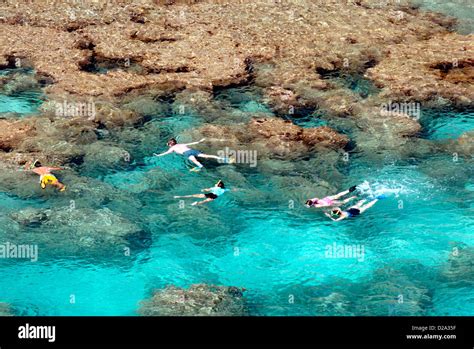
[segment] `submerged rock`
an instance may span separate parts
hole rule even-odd
[[[125,150],[121,148],[114,145],[103,142],[98,141],[84,147],[85,152],[84,161],[84,166],[89,167],[91,171],[102,169],[107,170],[114,169],[126,166],[132,161],[130,154]]]
[[[360,316],[413,316],[426,315],[427,306],[431,303],[431,297],[429,289],[428,289],[405,273],[391,268],[386,267],[376,270],[373,274],[371,280],[360,284],[355,284],[350,291],[358,293],[354,298],[353,312]]]
[[[347,136],[340,134],[328,127],[303,128],[294,124],[290,121],[274,118],[254,118],[246,125],[231,126],[205,125],[193,133],[193,137],[198,137],[203,136],[209,138],[208,142],[215,148],[222,149],[222,143],[221,139],[225,139],[226,146],[235,150],[241,149],[253,150],[257,152],[259,159],[274,156],[288,159],[295,158],[305,155],[315,150],[340,149],[344,148],[347,144],[349,140]]]
[[[14,316],[13,310],[12,310],[10,305],[6,303],[0,302],[0,317],[5,316]]]
[[[444,280],[458,284],[474,284],[474,247],[470,247],[460,244],[460,246],[456,247],[449,255],[447,262],[442,267],[440,271],[440,277]]]
[[[351,316],[355,315],[350,312],[351,302],[349,298],[345,295],[337,292],[333,292],[327,296],[321,297],[317,297],[312,300],[316,303],[314,307],[317,315],[320,316]]]
[[[46,209],[27,208],[10,214],[11,218],[22,226],[29,229],[24,235],[31,234],[30,238],[37,243],[42,243],[49,247],[56,246],[60,250],[73,250],[82,251],[102,250],[106,248],[115,248],[120,252],[121,248],[147,238],[147,234],[136,224],[131,222],[120,215],[106,208],[95,210],[87,208],[80,208],[70,207],[68,208]]]
[[[202,284],[195,284],[186,289],[170,286],[160,290],[156,290],[151,298],[143,301],[138,313],[143,316],[244,316],[249,314],[243,296],[244,290],[236,287],[218,286]]]
[[[35,89],[39,89],[39,84],[36,78],[31,74],[24,74],[16,73],[9,77],[8,81],[3,86],[3,93],[7,95],[13,95],[21,92],[30,91]]]
[[[453,156],[458,155],[468,158],[474,154],[474,131],[464,133],[456,139],[447,141],[442,143],[441,147],[446,151],[452,154]]]

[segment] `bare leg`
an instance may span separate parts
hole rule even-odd
[[[365,211],[374,205],[378,200],[379,199],[375,199],[365,205],[361,207],[360,206],[360,211],[361,213]]]
[[[205,194],[191,194],[193,195],[178,196],[174,196],[174,198],[205,198]]]
[[[364,200],[361,200],[354,205],[350,207],[352,208],[356,208],[361,209],[361,208],[363,205],[367,200],[363,199]]]
[[[59,190],[62,191],[65,189],[65,185],[58,181],[54,183],[51,184]]]
[[[352,197],[346,199],[342,201],[342,204],[345,204],[352,200],[357,198],[356,196],[352,196]]]
[[[204,166],[197,160],[195,156],[189,156],[188,159],[193,162],[196,166],[201,168],[202,167]]]
[[[328,197],[334,200],[339,198],[349,193],[349,191],[347,190],[345,191],[344,191],[340,193],[330,196]]]
[[[221,157],[214,155],[210,155],[201,153],[201,154],[197,155],[200,157],[205,158],[209,158],[225,161],[229,160],[227,158]]]
[[[198,205],[202,205],[203,204],[214,200],[215,199],[208,198],[207,199],[200,201],[193,202],[191,205],[194,206]]]

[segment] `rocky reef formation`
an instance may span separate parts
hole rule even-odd
[[[31,67],[37,75],[1,79],[9,92],[43,86],[47,100],[36,120],[26,120],[19,124],[12,120],[2,120],[3,126],[13,138],[2,142],[0,157],[11,163],[20,164],[33,157],[56,163],[80,163],[86,157],[93,157],[89,145],[113,129],[141,125],[152,116],[164,117],[172,109],[156,102],[174,98],[173,108],[189,107],[209,122],[236,117],[235,112],[222,115],[222,106],[214,102],[211,95],[218,88],[234,85],[254,84],[263,90],[265,100],[277,116],[288,115],[292,110],[317,108],[331,117],[352,118],[351,124],[360,131],[353,136],[361,151],[371,152],[378,147],[398,148],[421,129],[418,122],[406,115],[381,114],[381,105],[390,101],[414,100],[419,103],[436,103],[441,99],[463,105],[472,103],[472,37],[450,33],[454,21],[439,14],[421,11],[405,2],[376,4],[364,1],[338,3],[325,1],[277,2],[273,3],[245,1],[218,3],[202,1],[191,4],[160,4],[152,0],[130,5],[99,3],[91,0],[70,4],[54,4],[4,1],[1,5],[0,27],[5,34],[0,39],[0,68]],[[289,140],[274,135],[265,139],[273,153],[281,155],[295,150],[299,153],[326,138],[328,130],[319,129]],[[365,98],[330,77],[364,75],[382,89],[377,98]],[[97,109],[94,116],[68,117],[54,114],[55,105],[64,101],[75,103],[93,102]],[[339,147],[345,141],[338,139],[333,145]],[[109,149],[116,154],[122,153],[119,149]],[[27,129],[29,140],[23,139]]]
[[[243,296],[244,290],[236,287],[217,286],[204,284],[195,284],[186,289],[180,288],[173,286],[169,286],[164,289],[156,290],[151,298],[143,301],[138,313],[144,316],[246,316],[248,313]]]
[[[216,4],[210,1],[204,1],[188,6],[179,5],[161,6],[150,0],[130,6],[102,4],[92,1],[84,1],[73,6],[66,4],[42,4],[16,3],[14,7],[7,1],[2,7],[2,30],[8,34],[2,37],[0,52],[5,66],[12,57],[26,57],[41,74],[52,78],[56,83],[49,88],[54,91],[97,96],[122,94],[127,91],[174,80],[189,86],[208,88],[243,82],[248,78],[248,65],[253,60],[273,60],[277,71],[274,75],[278,85],[313,81],[317,86],[319,80],[316,68],[332,69],[343,64],[343,59],[348,58],[354,66],[369,56],[377,55],[377,51],[370,48],[392,44],[394,39],[401,41],[413,41],[427,36],[445,32],[445,28],[437,24],[428,16],[416,11],[408,11],[389,4],[384,8],[373,8],[370,12],[359,2],[340,4],[325,1],[285,3],[247,2]],[[255,21],[264,12],[268,21]],[[22,38],[41,38],[41,40],[28,40],[27,46]],[[384,28],[384,32],[367,29],[375,27]],[[102,67],[104,74],[96,74]],[[404,12],[401,20],[399,11]]]
[[[396,267],[382,267],[373,271],[372,274],[357,281],[336,278],[327,283],[312,287],[306,287],[287,290],[288,294],[292,294],[304,304],[311,304],[304,310],[306,315],[321,316],[420,316],[429,314],[432,296],[435,290],[437,271],[432,271],[418,263],[411,261],[401,261]]]
[[[223,142],[220,140],[225,139],[225,146],[236,150],[242,148],[255,150],[258,154],[259,158],[264,158],[270,156],[278,157],[287,159],[296,158],[315,150],[325,150],[330,149],[334,150],[343,149],[347,144],[349,140],[347,136],[340,134],[328,127],[304,128],[298,126],[287,120],[266,117],[262,118],[256,118],[252,119],[247,125],[237,125],[229,126],[206,124],[199,129],[191,132],[192,138],[202,136],[209,138],[208,144],[214,148],[221,149]]]
[[[421,103],[426,101],[437,102],[442,99],[461,105],[471,105],[474,100],[474,88],[472,88],[474,80],[474,58],[472,54],[474,47],[474,35],[465,36],[453,33],[439,35],[424,41],[417,41],[409,44],[401,43],[391,47],[388,58],[380,61],[375,67],[368,69],[367,74],[378,86],[383,87],[381,96],[390,100],[413,100]],[[450,43],[446,48],[446,42]],[[403,62],[402,66],[398,62]]]
[[[391,315],[400,316],[415,316],[426,315],[426,310],[431,302],[431,295],[430,290],[421,284],[418,280],[414,281],[406,274],[398,270],[390,268],[383,268],[375,271],[371,280],[364,284],[355,286],[356,288],[360,287],[364,290],[357,299],[353,310],[354,314],[365,316],[387,316]]]
[[[116,213],[106,208],[94,210],[88,208],[46,209],[27,208],[10,214],[10,216],[23,230],[23,238],[27,236],[41,246],[55,247],[57,251],[62,250],[91,253],[95,250],[101,252],[115,249],[118,254],[123,253],[123,247],[134,247],[150,238],[143,229]]]
[[[36,133],[34,127],[27,122],[20,120],[16,121],[8,120],[0,120],[0,150],[6,153],[8,153],[15,149],[19,149],[21,144],[27,139],[35,135]]]
[[[474,132],[466,132],[456,139],[454,140],[450,140],[443,142],[441,147],[447,152],[468,158],[474,154]]]
[[[446,263],[442,268],[440,272],[440,276],[442,280],[446,280],[452,283],[459,285],[472,285],[474,282],[474,247],[465,246],[464,244],[458,244],[459,246],[454,249],[449,255],[448,259]]]

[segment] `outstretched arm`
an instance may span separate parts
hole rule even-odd
[[[330,198],[334,200],[335,199],[337,199],[349,193],[349,190],[346,190],[344,191],[334,195],[330,196]]]
[[[326,211],[324,214],[333,221],[339,221],[345,219],[346,217],[341,215],[339,218],[335,219],[329,214]]]
[[[365,211],[374,205],[378,200],[379,199],[375,199],[361,207],[360,210],[361,213]]]
[[[153,155],[157,157],[160,157],[165,155],[170,154],[174,151],[170,149],[168,151],[158,154],[154,153]]]
[[[208,192],[212,189],[210,188],[205,188],[200,191],[204,192]]]
[[[342,202],[343,204],[347,203],[352,200],[358,198],[355,196],[351,196],[353,197],[350,197],[346,199],[345,198]]]
[[[57,167],[47,167],[48,170],[51,171],[63,170],[63,168]]]
[[[183,144],[187,146],[192,145],[198,144],[206,140],[204,139],[206,138],[202,138],[201,140],[194,142]]]

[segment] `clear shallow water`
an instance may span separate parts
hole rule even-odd
[[[442,13],[446,15],[454,17],[458,19],[458,24],[456,28],[457,31],[462,34],[469,34],[474,32],[474,6],[471,0],[411,0],[411,2],[418,5],[423,9],[429,11],[434,11]]]
[[[472,315],[474,311],[472,288],[444,283],[437,276],[453,247],[462,244],[472,246],[474,242],[473,187],[473,164],[463,161],[455,163],[449,156],[440,155],[411,162],[372,164],[366,154],[357,154],[342,168],[344,175],[338,186],[341,190],[365,180],[371,184],[359,194],[363,197],[385,193],[386,197],[359,218],[343,222],[331,222],[319,211],[302,206],[303,198],[289,179],[318,181],[309,167],[298,173],[283,169],[292,164],[283,162],[281,171],[266,172],[241,166],[206,164],[207,168],[198,174],[188,172],[188,165],[180,157],[173,155],[157,159],[150,156],[152,151],[164,151],[160,139],[180,134],[203,123],[199,116],[174,114],[162,119],[152,120],[142,128],[148,140],[120,143],[128,150],[148,156],[138,157],[130,169],[91,170],[92,166],[77,168],[80,175],[94,177],[140,203],[140,209],[121,209],[119,213],[132,221],[142,220],[151,233],[152,243],[148,248],[133,251],[131,256],[88,255],[55,257],[55,248],[46,244],[41,244],[39,262],[0,260],[0,301],[11,303],[20,315],[134,315],[140,303],[153,289],[173,285],[184,287],[197,283],[228,285],[247,288],[246,297],[253,315],[339,315],[336,301],[330,302],[336,309],[321,311],[321,298],[340,291],[351,305],[347,313],[358,315],[365,304],[365,289],[377,269],[389,267],[399,269],[408,263],[418,265],[405,272],[407,279],[429,290],[432,301],[422,309],[428,315]],[[10,214],[27,207],[58,208],[65,204],[59,196],[33,197],[28,200],[0,193],[0,242],[14,233],[15,241],[20,242],[25,229],[11,223]],[[430,117],[424,125],[428,138],[441,139],[459,136],[458,121],[462,132],[472,129],[472,114],[459,111],[453,114]],[[216,95],[227,108],[233,108],[244,121],[256,111],[270,111],[258,97],[247,90],[232,89]],[[234,190],[206,206],[180,208],[172,196],[197,193],[222,178]],[[326,247],[335,244],[364,246],[363,259],[347,258],[326,258]],[[324,119],[306,116],[298,121],[304,127],[317,126]],[[102,206],[113,210],[114,206],[106,202]],[[316,194],[308,190],[305,195],[310,198]],[[288,302],[290,295],[295,297],[295,303]],[[451,129],[456,129],[455,134],[445,134]],[[295,200],[294,207],[289,205],[289,200]],[[390,298],[399,296],[388,291]]]
[[[9,88],[8,83],[2,88],[8,91],[3,91],[0,85],[0,116],[4,113],[15,113],[20,115],[18,116],[23,116],[36,113],[43,102],[42,97],[42,91],[39,89],[24,91],[26,90],[21,89],[17,92],[8,92]],[[31,70],[19,69],[5,69],[0,71],[0,78],[19,73],[25,73],[24,77],[35,73]]]
[[[41,94],[36,92],[31,92],[29,93],[21,93],[9,96],[3,95],[0,94],[0,116],[2,112],[3,113],[31,114],[37,112],[39,107],[42,103],[40,99]]]
[[[474,128],[474,109],[459,110],[445,109],[441,109],[437,110],[427,110],[423,111],[420,121],[424,129],[425,136],[430,139],[434,140],[453,139],[457,138],[466,132],[472,131]]]

